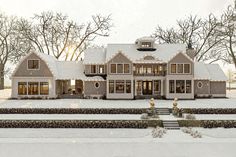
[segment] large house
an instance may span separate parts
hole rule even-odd
[[[106,48],[95,48],[86,50],[84,54],[84,59],[80,61],[58,61],[53,57],[46,54],[33,52],[24,57],[16,68],[12,76],[12,98],[64,98],[68,97],[89,98],[124,99],[130,99],[151,98],[149,97],[171,99],[175,98],[186,99],[193,99],[196,97],[226,97],[226,77],[218,64],[208,64],[194,61],[194,51],[191,47],[187,48],[184,44],[156,44],[154,39],[149,37],[144,37],[136,40],[134,44],[108,44]]]

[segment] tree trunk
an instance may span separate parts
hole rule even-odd
[[[0,90],[4,89],[4,64],[1,64],[0,62]]]

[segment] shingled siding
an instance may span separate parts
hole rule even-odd
[[[225,97],[226,95],[226,82],[212,81],[210,83],[210,92],[213,97]]]
[[[208,80],[195,80],[194,83],[194,93],[196,97],[209,97],[210,95],[210,81]],[[202,87],[198,87],[199,82],[200,82],[202,83]]]
[[[14,77],[53,77],[52,73],[51,72],[45,62],[41,59],[36,54],[32,53],[32,54],[28,56],[28,57],[23,60],[23,61],[19,66],[17,70],[13,76]],[[39,70],[28,70],[28,60],[31,60],[29,59],[34,59],[39,60]]]
[[[84,84],[84,93],[85,97],[87,96],[96,95],[100,95],[105,96],[106,94],[106,81],[85,81]],[[97,88],[95,87],[95,83],[97,82],[99,83],[99,87]]]

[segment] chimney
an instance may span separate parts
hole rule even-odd
[[[190,41],[186,50],[186,54],[193,60],[194,60],[195,54],[196,52],[192,46],[192,44]]]

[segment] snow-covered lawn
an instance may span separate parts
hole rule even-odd
[[[187,134],[186,134],[179,130],[169,131],[161,138],[152,138],[151,133],[151,129],[0,129],[0,156],[7,157],[22,157],[20,156],[29,157],[66,157],[64,156],[73,157],[141,157],[146,157],[144,156],[153,157],[159,156],[166,157],[197,157],[201,156],[208,157],[235,157],[236,149],[235,151],[236,139],[236,129],[207,129],[193,128],[198,130],[203,134],[203,138],[194,138]]]

